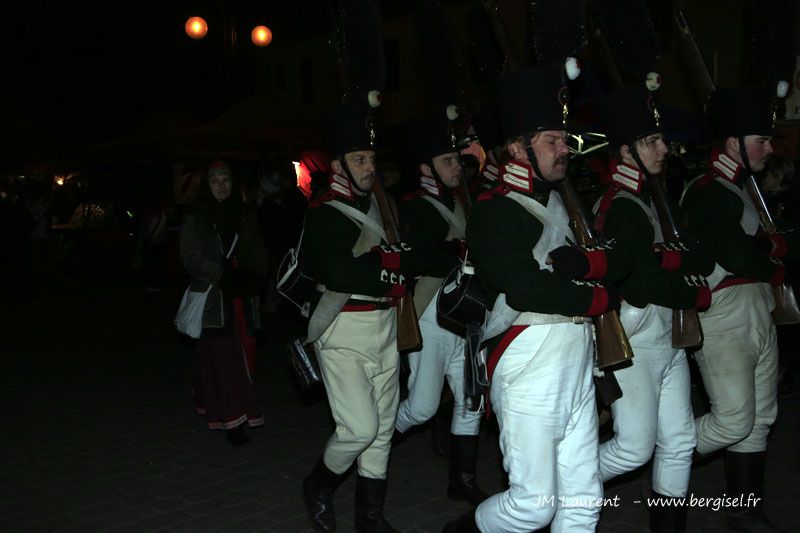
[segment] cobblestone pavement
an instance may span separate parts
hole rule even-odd
[[[322,391],[303,394],[296,387],[279,341],[287,328],[273,317],[268,323],[271,342],[262,342],[257,371],[258,392],[267,418],[266,427],[250,432],[253,444],[237,449],[228,445],[222,434],[207,431],[203,419],[193,413],[189,392],[192,347],[174,331],[172,320],[180,296],[176,290],[149,295],[134,281],[59,275],[44,286],[6,284],[2,293],[0,400],[6,412],[0,445],[0,530],[28,532],[73,531],[262,531],[291,532],[308,531],[299,494],[302,479],[318,457],[332,427]],[[389,520],[403,532],[439,532],[447,520],[468,510],[468,506],[446,499],[447,461],[436,457],[430,449],[430,431],[423,427],[393,451],[386,508]],[[779,418],[771,438],[767,477],[769,515],[789,531],[800,531],[800,520],[794,510],[800,499],[798,443],[799,397],[781,400]],[[599,530],[612,532],[647,531],[647,514],[639,492],[641,472],[635,472],[605,487],[608,499],[619,495],[619,507],[606,506]],[[480,483],[489,493],[503,490],[503,474],[495,424],[487,423],[482,432],[479,472]],[[717,497],[723,494],[721,459],[694,469],[690,491],[697,497]],[[694,506],[689,513],[689,531],[722,531],[722,512]],[[335,494],[341,532],[352,530],[354,475]]]

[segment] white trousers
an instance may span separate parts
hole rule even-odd
[[[476,510],[476,522],[481,532],[488,533],[528,532],[542,528],[550,523],[552,532],[594,532],[599,517],[603,493],[598,464],[598,433],[592,370],[592,326],[568,323],[527,327],[506,349],[494,372],[491,390],[491,406],[498,419],[504,467],[509,476],[509,489],[482,502]]]
[[[713,293],[711,308],[700,315],[705,338],[702,350],[694,354],[711,404],[711,411],[697,420],[698,452],[705,454],[724,448],[740,453],[765,451],[769,430],[777,415],[777,384],[778,356],[776,332],[771,317],[774,301],[771,287],[764,283],[752,283],[725,288]]]
[[[336,427],[325,448],[322,460],[330,470],[338,474],[344,473],[356,460],[360,476],[382,480],[386,474],[399,397],[398,353],[396,346],[396,309],[361,312],[342,312],[315,343],[319,356],[320,368],[330,407]]]
[[[464,392],[464,339],[440,326],[437,321],[436,303],[435,299],[427,307],[420,318],[420,328],[422,333],[423,345],[420,351],[409,353],[408,358],[410,369],[410,375],[408,381],[408,396],[399,406],[396,423],[396,430],[403,432],[430,419],[436,412],[439,405],[445,377],[454,396],[454,409],[451,426],[451,433],[457,435],[479,435],[481,411],[472,411],[467,408]]]
[[[633,470],[644,464],[654,455],[652,489],[665,496],[682,497],[687,493],[693,453],[696,443],[696,433],[690,398],[690,380],[688,364],[684,351],[671,348],[671,338],[663,338],[656,344],[644,342],[647,334],[645,330],[629,338],[635,355],[631,366],[614,372],[623,394],[611,407],[615,437],[600,445],[600,469],[604,482],[616,476]]]

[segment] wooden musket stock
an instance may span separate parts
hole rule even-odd
[[[592,318],[595,330],[597,357],[597,364],[600,369],[609,368],[631,360],[634,354],[622,325],[617,311],[610,311]],[[571,221],[575,235],[581,246],[592,246],[598,244],[598,240],[591,229],[581,207],[575,190],[568,176],[561,183],[560,192]]]
[[[397,348],[400,352],[417,350],[422,344],[422,338],[418,318],[411,293],[407,293],[398,301],[397,310]],[[380,176],[376,176],[373,184],[372,191],[376,198],[389,244],[396,244],[399,240],[399,234],[394,210],[390,204],[382,185]]]

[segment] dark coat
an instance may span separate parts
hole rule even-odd
[[[180,255],[182,264],[191,277],[190,286],[192,291],[204,291],[211,285],[203,317],[203,328],[221,328],[231,324],[230,307],[223,298],[223,292],[218,285],[228,249],[224,247],[222,241],[209,217],[199,209],[188,212],[183,222],[180,238]],[[268,256],[260,235],[259,226],[254,212],[246,206],[241,212],[237,231],[239,239],[232,256],[238,260],[240,267],[259,277],[260,283],[266,278],[268,267]],[[261,327],[258,296],[244,298],[248,321],[256,329]]]

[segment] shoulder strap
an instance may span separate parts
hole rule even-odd
[[[617,185],[611,185],[604,194],[595,204],[592,210],[596,215],[593,226],[594,230],[602,233],[605,225],[607,213],[610,208],[613,201],[620,189]]]
[[[623,190],[619,192],[618,196],[627,198],[637,204],[646,214],[651,221],[653,225],[660,223],[654,213],[652,208],[646,204],[638,197],[626,191]]]
[[[389,242],[387,236],[383,227],[366,214],[353,207],[336,200],[331,200],[331,201],[325,203],[341,212],[361,227],[360,225],[365,225],[382,238],[384,241]]]
[[[744,191],[734,184],[728,180],[720,176],[716,176],[714,180],[718,182],[726,188],[738,196],[743,202],[747,203],[746,197]]]
[[[459,234],[464,235],[466,227],[464,223],[456,218],[454,213],[449,210],[445,205],[436,199],[428,195],[423,195],[422,198],[434,206],[450,225],[454,227]]]
[[[506,196],[519,204],[539,220],[545,225],[552,225],[561,231],[567,238],[573,235],[568,226],[564,226],[552,213],[548,208],[535,200],[514,191],[509,191]]]

